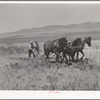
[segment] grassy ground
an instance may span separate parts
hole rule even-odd
[[[90,48],[86,47],[84,51],[85,53],[85,57],[83,61],[80,61],[76,63],[72,63],[72,65],[68,65],[64,63],[60,64],[59,63],[55,63],[45,62],[45,59],[43,58],[28,58],[28,44],[22,44],[2,45],[1,43],[0,48],[0,90],[100,90],[100,60],[99,62],[100,56],[100,49],[99,51],[100,46],[100,42],[98,41],[93,41],[92,43],[92,47]],[[40,50],[40,55],[44,54],[43,53],[43,43],[41,43],[40,46],[41,52]]]

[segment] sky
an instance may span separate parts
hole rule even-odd
[[[37,27],[40,27],[48,25],[60,25],[75,24],[85,22],[100,22],[100,4],[0,4],[0,33],[11,32],[12,32],[24,29],[29,29]]]

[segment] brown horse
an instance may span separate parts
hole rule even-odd
[[[69,57],[69,61],[70,60],[74,61],[74,57],[76,52],[78,51],[78,47],[76,46],[72,46],[72,42],[68,42],[66,49],[64,49],[63,54],[63,59],[64,61],[64,57],[67,61],[66,53]]]
[[[75,60],[78,60],[79,52],[83,55],[82,56],[80,59],[82,60],[84,56],[84,54],[83,50],[86,43],[90,48],[91,44],[91,36],[87,36],[89,37],[79,38],[81,39],[75,39],[77,40],[73,42],[73,46],[77,46],[77,59]]]
[[[44,54],[46,57],[46,61],[49,60],[49,54],[51,53],[55,53],[56,55],[56,61],[59,62],[59,58],[61,58],[60,53],[63,52],[63,51],[66,47],[67,42],[68,42],[66,38],[67,37],[63,37],[55,40],[47,41],[44,43]]]
[[[67,46],[63,53],[63,60],[65,58],[67,61],[66,55],[67,53],[69,57],[69,61],[70,60],[74,61],[74,57],[77,52],[77,59],[75,60],[78,60],[79,52],[83,55],[80,59],[83,59],[84,55],[83,48],[84,50],[84,45],[87,44],[88,44],[89,48],[91,45],[91,36],[87,37],[82,38],[84,39],[78,38],[74,40],[75,41],[69,42],[67,44]]]

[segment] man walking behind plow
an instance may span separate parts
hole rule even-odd
[[[39,46],[37,41],[34,42],[34,44],[32,40],[29,45],[29,57],[30,59],[32,53],[34,58],[38,57],[39,51]],[[37,55],[37,53],[38,53],[38,54]]]
[[[34,42],[34,47],[35,49],[38,53],[39,55],[39,45],[37,41]]]

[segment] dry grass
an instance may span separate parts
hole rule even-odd
[[[100,65],[99,56],[100,58],[99,44],[100,42],[96,42],[96,41],[92,43],[92,47],[91,48],[87,48],[83,51],[85,52],[85,57],[83,61],[80,61],[76,63],[72,63],[72,65],[68,66],[67,64],[63,63],[64,64],[45,62],[45,58],[28,58],[28,44],[24,44],[6,45],[0,45],[0,86],[0,90],[100,90]],[[41,54],[42,56],[43,52],[43,44],[44,43],[40,44]]]

